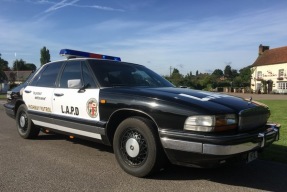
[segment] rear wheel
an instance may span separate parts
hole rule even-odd
[[[17,111],[16,117],[17,129],[20,136],[25,139],[32,139],[37,137],[40,131],[40,129],[34,125],[27,113],[27,108],[25,104],[21,104],[23,105],[20,105]]]
[[[118,162],[122,169],[128,173],[134,176],[139,177],[144,177],[149,175],[160,168],[160,159],[163,152],[156,132],[157,130],[155,126],[147,119],[140,117],[133,117],[125,120],[119,125],[115,133],[114,137],[113,146],[115,155]]]

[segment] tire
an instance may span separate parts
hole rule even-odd
[[[16,117],[17,129],[18,132],[21,137],[25,139],[33,139],[37,137],[39,135],[40,129],[34,125],[29,116],[27,112],[27,108],[25,104],[21,104],[23,105],[20,105],[17,111]]]
[[[150,175],[159,169],[161,165],[161,160],[164,155],[163,150],[159,141],[157,130],[153,123],[147,119],[140,117],[133,117],[126,119],[120,123],[115,133],[113,143],[113,147],[114,151],[117,161],[122,169],[126,172],[134,176],[139,177],[145,177]]]

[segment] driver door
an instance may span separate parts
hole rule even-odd
[[[90,125],[99,121],[99,111],[98,107],[99,101],[99,89],[96,85],[84,61],[77,60],[73,60],[71,61],[67,61],[62,73],[59,79],[59,83],[58,87],[54,89],[53,100],[53,114],[55,115],[54,120],[55,124],[59,125],[58,130],[65,131],[87,136],[85,131],[95,131],[85,125],[89,124]],[[99,137],[94,135],[92,136],[97,138]]]

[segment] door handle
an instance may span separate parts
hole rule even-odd
[[[55,96],[59,97],[65,95],[62,93],[54,93]]]
[[[25,90],[25,93],[31,93],[31,91],[29,90]]]

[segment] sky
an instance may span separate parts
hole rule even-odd
[[[134,0],[0,0],[0,49],[1,57],[9,62],[11,68],[15,59],[22,59],[28,63],[34,63],[38,68],[40,64],[40,50],[45,46],[49,49],[52,61],[64,59],[58,54],[60,50],[65,48],[103,54],[121,57],[122,61],[141,64],[162,75],[169,75],[172,69],[177,68],[182,75],[191,72],[195,74],[197,70],[201,73],[211,73],[216,69],[224,70],[226,64],[238,70],[252,64],[258,56],[258,48],[260,44],[270,46],[270,49],[280,47],[287,46],[287,0],[242,0],[238,1],[222,0],[149,0],[140,1]]]

